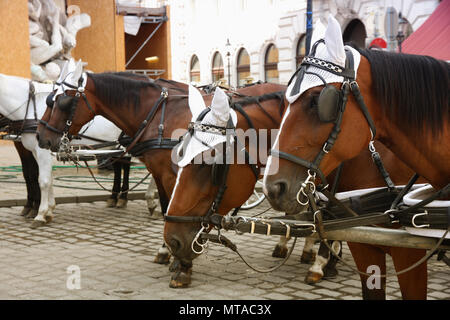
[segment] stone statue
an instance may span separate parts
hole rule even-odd
[[[68,7],[75,13],[69,17],[56,6],[54,0],[28,0],[29,24],[31,55],[31,69],[32,79],[43,82],[46,81],[55,81],[58,77],[60,73],[62,64],[71,58],[71,51],[76,45],[76,35],[78,31],[91,25],[90,15],[83,13],[79,13],[79,8],[75,6]]]

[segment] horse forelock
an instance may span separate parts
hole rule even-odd
[[[406,129],[412,129],[420,134],[427,130],[434,136],[442,132],[446,123],[450,120],[449,96],[450,82],[450,67],[448,63],[428,56],[386,52],[366,49],[357,49],[370,63],[374,94],[379,101],[383,112],[400,126]]]

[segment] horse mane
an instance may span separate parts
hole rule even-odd
[[[138,75],[128,72],[106,72],[104,73],[88,73],[88,77],[94,82],[95,90],[96,94],[101,101],[111,107],[118,107],[131,104],[136,108],[140,107],[140,100],[141,90],[145,88],[152,88],[161,90],[161,87],[153,81],[150,81],[146,76]]]
[[[433,136],[438,135],[443,129],[444,124],[450,119],[449,99],[450,75],[450,67],[447,62],[427,56],[388,52],[376,50],[354,48],[368,60],[371,66],[374,93],[380,101],[383,112],[394,119],[401,127],[412,129],[420,134],[426,129],[430,130]]]
[[[173,89],[182,92],[186,93],[187,96],[188,89],[188,85],[184,83],[166,79],[162,78],[159,78],[155,80],[155,83],[160,84],[163,86],[167,86],[168,88],[169,89]]]
[[[159,82],[161,82],[172,85],[176,86],[182,84],[184,84],[173,80],[172,80],[161,78],[159,78],[154,81]]]
[[[269,100],[276,99],[280,100],[279,107],[280,118],[284,111],[285,104],[284,103],[284,99],[285,91],[281,91],[277,92],[268,93],[260,96],[248,96],[233,102],[230,105],[230,107],[238,111],[246,118],[252,128],[251,121],[246,113],[242,107],[252,104],[256,104],[266,116],[270,118],[274,123],[278,124],[278,122],[262,107],[260,103]]]
[[[275,92],[264,94],[260,96],[247,96],[243,98],[236,101],[232,102],[231,106],[234,107],[235,104],[240,104],[238,105],[245,106],[251,104],[258,104],[259,106],[260,102],[263,102],[269,100],[276,99],[280,100],[279,110],[280,114],[281,117],[284,111],[284,99],[285,91],[278,91],[280,92]]]

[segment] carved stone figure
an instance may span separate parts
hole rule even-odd
[[[91,25],[90,15],[79,12],[79,7],[74,6],[70,6],[68,10],[74,13],[68,18],[65,13],[58,8],[53,0],[28,0],[29,24],[31,55],[31,61],[32,65],[31,69],[32,79],[39,81],[55,81],[58,77],[62,64],[71,58],[71,51],[76,45],[76,35],[78,31]]]

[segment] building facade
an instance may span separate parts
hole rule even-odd
[[[305,54],[306,12],[307,0],[91,0],[52,0],[65,11],[74,5],[91,16],[92,25],[88,28],[81,30],[77,36],[77,47],[72,51],[73,56],[87,62],[87,68],[95,72],[147,69],[149,75],[200,85],[218,81],[224,84],[230,83],[233,87],[258,80],[286,84]],[[342,26],[344,41],[352,41],[359,46],[369,46],[376,37],[386,39],[384,21],[387,8],[394,7],[408,21],[409,33],[417,30],[439,4],[439,0],[313,0],[313,22],[319,19],[326,24],[328,14],[332,13]],[[27,0],[1,0],[0,5],[0,30],[2,34],[0,41],[0,72],[30,77],[30,55]],[[143,22],[135,35],[127,34],[124,19],[131,15],[141,17]],[[163,9],[163,14],[155,14],[151,9],[147,12],[144,8]]]
[[[174,80],[201,85],[219,80],[224,84],[230,83],[235,86],[258,80],[286,84],[298,65],[305,53],[306,11],[307,1],[287,0],[168,0],[159,1],[159,5],[171,5],[171,75]],[[431,14],[439,4],[439,0],[387,0],[383,1],[345,0],[313,0],[313,23],[319,19],[325,24],[329,13],[333,14],[341,24],[344,41],[352,41],[361,47],[368,47],[375,38],[386,38],[384,22],[387,8],[393,7],[400,12],[407,23],[409,33],[415,31]]]

